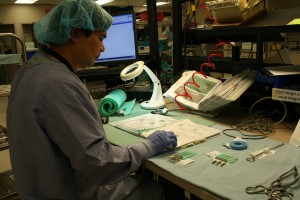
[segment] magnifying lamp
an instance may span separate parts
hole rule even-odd
[[[143,61],[138,61],[126,67],[121,71],[120,76],[120,77],[123,81],[127,81],[133,79],[138,76],[145,70],[148,75],[150,78],[153,84],[153,90],[152,95],[150,100],[145,101],[141,103],[141,107],[145,109],[155,109],[162,108],[166,105],[163,98],[161,85],[159,80],[153,72],[145,65]]]

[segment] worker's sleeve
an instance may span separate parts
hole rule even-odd
[[[146,140],[144,142],[126,147],[121,147],[115,146],[109,143],[106,138],[104,129],[100,119],[99,114],[94,103],[89,97],[88,92],[84,85],[75,77],[62,79],[58,77],[56,80],[46,85],[45,100],[47,127],[47,133],[49,137],[58,148],[70,161],[73,168],[95,184],[112,184],[118,182],[137,170],[141,165],[142,161],[154,155],[155,151],[152,143]]]

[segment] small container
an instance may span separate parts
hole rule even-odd
[[[140,20],[143,21],[148,21],[148,12],[146,11],[142,12],[140,14]],[[163,12],[157,12],[157,21],[162,21],[164,17],[164,16]]]

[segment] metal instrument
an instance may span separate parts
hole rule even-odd
[[[265,194],[268,196],[268,200],[279,200],[288,199],[292,200],[293,198],[293,193],[290,192],[291,187],[299,181],[300,177],[298,176],[298,172],[296,167],[294,166],[292,169],[281,175],[274,181],[271,183],[269,187],[266,187],[262,185],[252,186],[245,188],[245,192],[249,194]]]
[[[172,163],[176,163],[180,161],[180,160],[184,160],[193,156],[196,155],[196,152],[190,151],[184,151],[170,156],[168,157],[168,161]]]
[[[262,150],[260,150],[256,152],[252,153],[248,156],[247,155],[246,160],[250,162],[254,162],[257,157],[263,154],[268,153],[272,150],[276,149],[283,146],[286,143],[281,143],[279,144],[274,146],[270,148],[265,148]]]

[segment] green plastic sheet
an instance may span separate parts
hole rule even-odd
[[[101,116],[110,116],[122,110],[124,115],[128,115],[132,112],[131,111],[135,104],[135,100],[129,101],[130,102],[125,102],[127,98],[127,96],[125,92],[123,90],[119,89],[115,89],[108,94],[102,99],[100,101],[98,105],[98,112],[99,112]]]
[[[112,91],[103,98],[100,101],[98,105],[98,110],[101,116],[109,116],[117,112],[118,112],[119,109],[125,101],[127,97],[126,93],[122,90],[120,89],[116,89]]]

